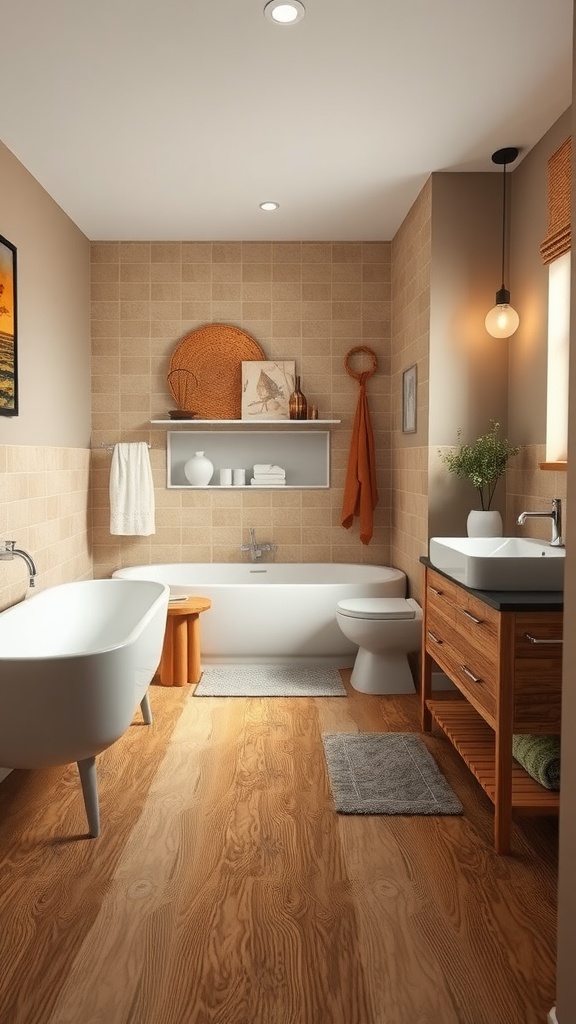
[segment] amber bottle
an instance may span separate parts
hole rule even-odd
[[[300,376],[296,376],[294,390],[290,396],[289,401],[289,415],[291,420],[303,420],[307,419],[307,400],[301,390],[300,383]]]

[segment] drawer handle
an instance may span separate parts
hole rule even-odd
[[[443,641],[435,635],[432,631],[428,630],[427,633],[428,637],[435,643],[439,645],[443,644]]]
[[[467,668],[466,664],[461,664],[460,667],[461,671],[470,679],[475,683],[482,683],[482,678],[475,676],[473,672]]]
[[[442,596],[443,592],[430,585],[428,585],[429,590],[436,596]]]
[[[482,624],[484,620],[479,619],[466,610],[461,608],[463,615],[476,624]]]
[[[548,639],[544,638],[544,639],[537,638],[528,633],[524,633],[525,637],[530,643],[537,645],[563,645],[563,639]]]

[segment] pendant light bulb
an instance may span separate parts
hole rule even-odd
[[[487,314],[485,320],[485,326],[487,331],[492,337],[499,338],[507,338],[513,335],[519,325],[519,315],[512,305],[510,305],[510,293],[505,289],[500,289],[496,294],[496,304]]]
[[[518,149],[513,146],[496,151],[492,156],[492,162],[503,167],[502,235],[502,286],[496,293],[496,304],[487,314],[485,320],[485,326],[488,333],[495,338],[507,338],[513,335],[519,325],[519,315],[510,302],[510,293],[504,284],[504,272],[506,245],[506,167],[508,163],[512,163],[518,156]]]

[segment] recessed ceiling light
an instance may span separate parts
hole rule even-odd
[[[282,25],[291,25],[295,24],[303,18],[305,14],[305,9],[303,4],[298,0],[271,0],[265,6],[264,10],[265,16],[275,23]]]
[[[279,207],[279,203],[274,201],[266,201],[259,204],[260,209],[267,212],[277,210]]]

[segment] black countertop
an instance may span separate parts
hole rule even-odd
[[[563,611],[563,591],[489,591],[473,589],[466,586],[436,567],[427,556],[420,556],[420,562],[446,578],[477,598],[499,611]]]

